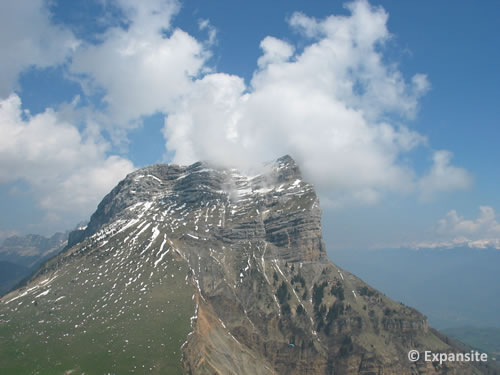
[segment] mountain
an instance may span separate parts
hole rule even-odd
[[[499,315],[500,307],[500,272],[500,251],[494,248],[480,249],[465,247],[458,248],[410,249],[376,249],[372,250],[334,249],[328,253],[340,266],[348,269],[393,299],[415,307],[429,317],[430,324],[440,330],[455,327],[500,327]]]
[[[0,247],[0,260],[7,261],[30,268],[42,262],[63,249],[66,244],[69,232],[64,233],[57,233],[48,238],[40,235],[30,234],[23,236],[12,236],[5,239]]]
[[[312,186],[304,181],[295,162],[286,155],[254,175],[201,163],[188,166],[156,165],[135,171],[118,184],[101,202],[86,228],[72,233],[68,249],[47,262],[25,286],[3,297],[0,302],[0,367],[2,373],[99,374],[107,373],[194,374],[478,374],[495,371],[476,363],[408,361],[409,349],[439,352],[460,350],[447,342],[446,337],[429,328],[425,317],[415,310],[395,302],[328,260],[322,239],[319,201]]]
[[[48,238],[40,235],[30,234],[23,236],[12,236],[5,239],[0,247],[0,295],[7,292],[32,273],[46,260],[62,251],[67,242],[69,231],[65,233],[57,233]]]

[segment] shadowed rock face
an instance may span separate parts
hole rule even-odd
[[[413,309],[394,302],[328,260],[322,239],[319,202],[312,186],[303,180],[295,162],[287,155],[264,167],[259,173],[252,175],[199,163],[190,166],[156,165],[136,171],[119,183],[101,202],[86,229],[75,232],[66,251],[45,265],[26,287],[3,297],[0,306],[0,348],[9,324],[14,325],[23,338],[43,336],[49,346],[19,357],[21,369],[43,371],[41,367],[29,367],[39,353],[57,358],[61,371],[126,373],[137,368],[151,368],[150,373],[237,374],[479,374],[482,370],[466,363],[437,366],[424,362],[410,363],[407,358],[408,350],[454,351],[429,328],[425,317]],[[58,336],[52,332],[66,332],[64,352],[71,362],[65,362],[58,350]],[[114,352],[100,361],[86,362],[84,354],[91,357],[101,350]],[[44,310],[32,310],[36,300],[37,306],[51,307],[50,319],[44,317]],[[0,349],[0,368],[7,354]],[[34,322],[43,321],[42,329]]]

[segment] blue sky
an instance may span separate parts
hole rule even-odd
[[[500,245],[500,228],[495,213],[500,207],[497,190],[499,171],[498,124],[500,117],[500,28],[495,17],[500,10],[498,2],[432,1],[411,2],[391,1],[319,1],[229,2],[154,0],[139,2],[130,0],[52,1],[35,0],[0,4],[1,49],[4,62],[0,68],[0,236],[16,233],[49,233],[70,228],[91,214],[100,200],[118,181],[135,168],[158,162],[189,163],[199,159],[247,168],[286,153],[296,157],[307,179],[314,183],[320,193],[324,214],[324,232],[328,247],[433,246],[466,242],[473,246]]]

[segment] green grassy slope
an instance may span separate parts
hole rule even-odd
[[[125,374],[129,373],[176,374],[181,373],[181,347],[191,329],[190,318],[194,313],[193,286],[185,281],[188,270],[186,263],[164,247],[162,261],[157,262],[161,239],[152,242],[148,252],[141,253],[141,249],[150,244],[139,237],[134,244],[122,245],[126,233],[101,247],[93,245],[91,251],[70,257],[54,272],[49,272],[37,278],[22,290],[5,297],[0,306],[0,374]],[[62,262],[58,257],[53,262]]]

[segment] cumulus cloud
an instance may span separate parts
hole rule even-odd
[[[263,69],[269,64],[274,63],[278,63],[286,61],[294,54],[294,47],[288,43],[276,38],[269,36],[267,36],[260,44],[263,54],[257,61],[259,68]]]
[[[114,128],[120,136],[120,130],[134,128],[143,116],[148,116],[158,112],[166,112],[175,105],[180,97],[190,89],[190,83],[200,72],[208,55],[204,45],[182,30],[172,28],[171,20],[179,8],[177,2],[170,0],[139,1],[123,0],[116,0],[117,5],[124,11],[127,27],[111,27],[101,36],[102,42],[98,44],[87,44],[80,47],[73,56],[70,70],[84,86],[88,95],[100,92],[104,93],[103,102],[106,108],[97,114],[96,119],[109,130]],[[203,27],[210,28],[207,22]]]
[[[289,25],[306,39],[306,47],[300,50],[288,42],[268,36],[261,43],[262,55],[257,62],[257,68],[248,86],[241,77],[220,73],[210,73],[193,82],[191,89],[166,118],[164,131],[167,149],[175,152],[174,162],[188,163],[201,159],[224,165],[246,166],[275,158],[284,154],[291,154],[298,161],[307,177],[331,197],[332,201],[349,199],[371,203],[376,202],[383,193],[389,191],[411,191],[417,188],[417,177],[413,169],[403,161],[405,154],[426,142],[425,137],[390,119],[412,119],[417,111],[419,98],[430,88],[425,74],[416,74],[407,82],[395,65],[385,63],[383,53],[385,43],[392,37],[386,27],[388,15],[382,8],[370,6],[365,0],[348,4],[351,16],[332,16],[319,20],[296,12],[289,20]],[[455,167],[441,164],[448,176]],[[441,189],[456,187],[456,182]]]
[[[421,194],[421,197],[425,200],[432,198],[435,193],[457,190],[461,190],[469,188],[472,184],[472,178],[468,172],[464,169],[451,165],[452,153],[445,150],[435,151],[433,158],[433,164],[428,174],[422,177],[419,182]]]
[[[83,217],[88,216],[95,208],[98,202],[121,179],[134,169],[131,162],[119,156],[107,156],[108,144],[91,136],[91,132],[83,136],[75,126],[58,118],[58,114],[50,108],[33,117],[21,110],[21,100],[17,95],[13,94],[0,102],[0,185],[22,180],[29,184],[41,208],[53,216],[78,213]]]
[[[91,210],[99,198],[134,166],[122,157],[108,155],[110,145],[101,138],[102,133],[107,131],[116,143],[126,139],[128,131],[138,125],[144,117],[160,112],[166,115],[164,133],[167,151],[175,153],[174,162],[185,164],[200,160],[246,168],[288,153],[297,160],[307,178],[316,185],[332,204],[348,200],[374,204],[386,192],[407,192],[420,189],[424,198],[436,193],[464,187],[471,182],[467,172],[451,164],[451,153],[436,151],[433,168],[421,179],[408,162],[407,153],[427,143],[426,137],[401,124],[415,117],[420,99],[431,86],[423,73],[405,79],[396,64],[387,63],[384,54],[385,45],[392,37],[387,28],[387,12],[362,0],[347,4],[350,15],[317,19],[297,12],[288,19],[289,25],[305,41],[297,44],[270,36],[263,39],[260,45],[262,52],[251,80],[248,85],[242,77],[212,71],[208,66],[210,48],[216,41],[216,30],[208,20],[200,19],[198,27],[208,33],[208,41],[200,41],[173,25],[172,21],[180,6],[176,0],[110,0],[121,10],[122,22],[114,22],[98,38],[98,43],[76,41],[70,31],[52,24],[42,0],[0,6],[1,30],[10,28],[0,39],[4,50],[13,52],[4,59],[0,75],[0,96],[7,96],[21,71],[30,66],[44,67],[66,62],[69,74],[82,85],[85,95],[95,100],[102,95],[102,102],[94,108],[80,108],[79,113],[85,113],[87,125],[85,132],[78,132],[71,117],[76,111],[56,112],[50,109],[36,116],[21,113],[20,98],[13,94],[1,102],[0,183],[8,183],[20,178],[30,183],[39,198],[40,205],[52,212],[62,212],[71,206],[82,212]]]
[[[480,206],[478,216],[472,219],[468,219],[458,214],[456,210],[451,210],[441,219],[438,222],[434,229],[434,240],[416,242],[406,246],[418,248],[447,248],[466,247],[483,249],[490,248],[495,248],[500,250],[500,224],[497,220],[495,210],[490,206]]]
[[[204,45],[183,31],[171,27],[171,19],[179,11],[179,3],[174,0],[151,0],[143,2],[128,0],[112,0],[114,6],[120,9],[121,22],[112,22],[103,34],[97,36],[97,43],[77,41],[68,28],[51,23],[51,15],[43,0],[33,0],[0,5],[0,45],[3,51],[0,77],[0,185],[22,180],[27,182],[39,205],[53,219],[72,213],[84,217],[91,213],[100,199],[122,178],[133,169],[132,162],[122,157],[108,154],[112,146],[103,140],[102,133],[108,131],[116,142],[126,137],[128,129],[135,127],[142,117],[167,111],[189,87],[190,82],[199,72],[208,56]],[[72,78],[80,82],[87,96],[103,95],[103,103],[95,108],[75,108],[75,104],[64,104],[56,111],[49,109],[34,117],[21,110],[21,99],[12,91],[21,72],[32,66],[42,68],[64,63]],[[206,21],[200,27],[207,30],[212,43],[215,38],[215,29]],[[86,129],[81,133],[74,123],[86,121]]]
[[[455,210],[449,211],[445,217],[439,221],[437,229],[438,233],[445,235],[461,236],[472,237],[476,239],[493,236],[494,237],[500,238],[500,223],[497,222],[495,212],[493,208],[489,206],[480,206],[478,218],[472,219],[466,219],[458,214]]]
[[[0,71],[0,98],[6,98],[17,85],[17,80],[20,73],[30,67],[43,68],[63,63],[68,56],[77,48],[78,42],[70,31],[50,22],[49,12],[43,0],[22,0],[18,1],[0,1],[0,49],[2,53],[2,63]]]

